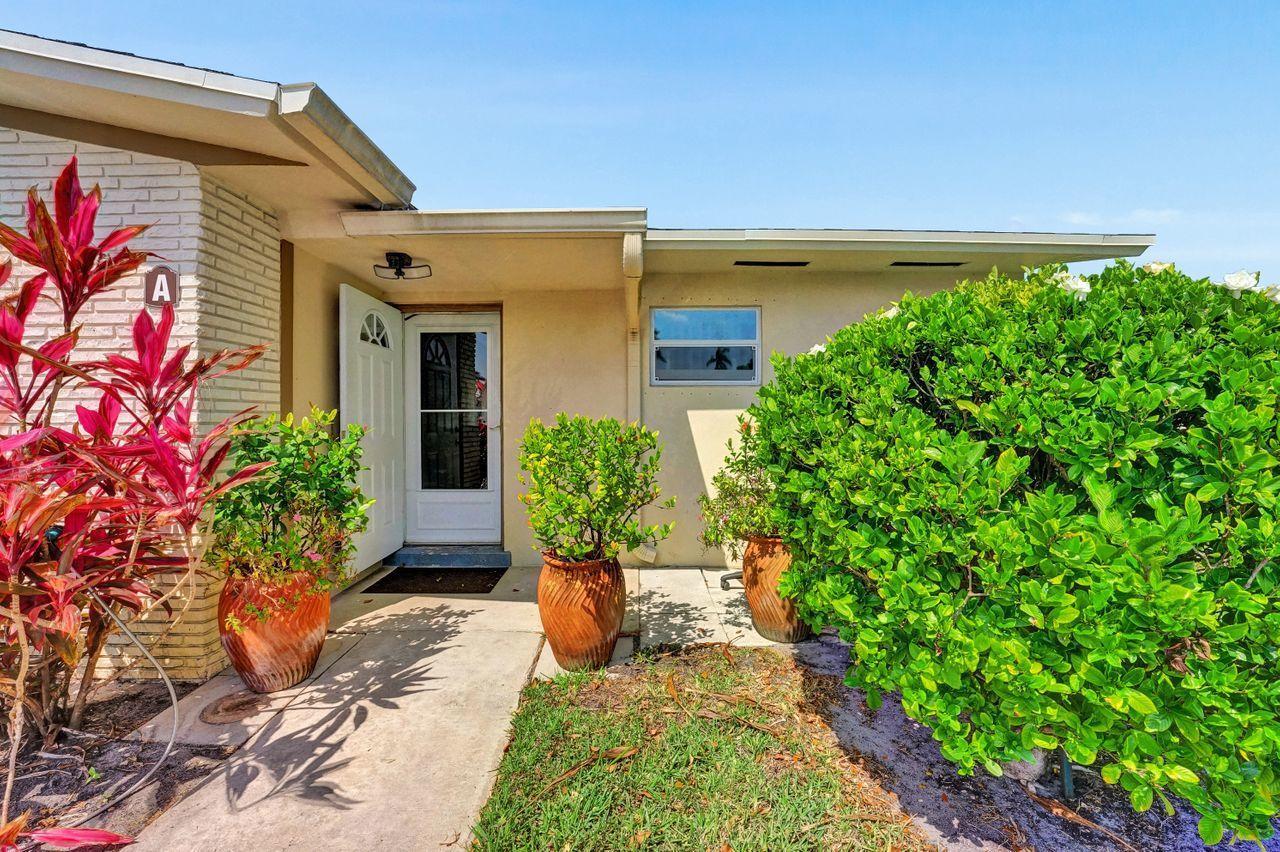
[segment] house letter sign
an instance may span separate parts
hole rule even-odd
[[[147,306],[160,307],[167,305],[177,306],[180,301],[180,281],[178,273],[170,267],[164,266],[151,267],[146,274],[144,280],[144,301]]]

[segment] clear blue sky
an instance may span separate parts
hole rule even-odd
[[[418,184],[418,207],[645,205],[656,227],[855,227],[1158,232],[1161,241],[1145,257],[1174,260],[1191,273],[1216,276],[1244,267],[1280,283],[1280,2],[1095,2],[756,4],[721,2],[308,2],[269,0],[42,2],[0,9],[0,26],[284,82],[317,81]]]

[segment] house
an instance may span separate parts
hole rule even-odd
[[[520,564],[538,561],[517,495],[516,449],[526,423],[561,411],[642,421],[663,436],[663,491],[678,498],[675,535],[647,557],[659,564],[723,564],[723,556],[699,546],[696,499],[719,464],[739,414],[770,375],[769,353],[802,351],[908,291],[929,292],[992,269],[1140,255],[1155,239],[1150,235],[851,230],[672,230],[649,227],[645,208],[431,210],[429,186],[415,207],[415,184],[313,83],[285,85],[12,32],[1,32],[0,51],[0,216],[20,220],[26,189],[34,184],[44,189],[73,152],[79,156],[82,176],[106,191],[100,225],[156,223],[140,242],[172,271],[180,334],[201,352],[270,341],[270,353],[249,370],[208,388],[197,402],[197,420],[205,425],[252,404],[266,411],[340,407],[343,421],[368,425],[364,489],[376,502],[353,569],[360,572],[412,544],[485,544]],[[166,637],[159,647],[178,673],[198,677],[220,666],[211,591],[190,609],[182,637]],[[127,339],[129,319],[144,299],[142,276],[95,306],[83,345],[109,351]]]

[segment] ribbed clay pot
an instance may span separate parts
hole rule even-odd
[[[626,599],[625,581],[617,559],[569,563],[545,553],[537,593],[539,612],[545,634],[558,664],[564,669],[573,671],[601,668],[610,660],[623,621]]]
[[[299,572],[282,584],[268,585],[251,578],[230,577],[224,586],[219,599],[218,623],[222,645],[238,675],[251,690],[261,693],[270,693],[289,688],[303,681],[314,669],[324,643],[330,612],[330,596],[328,592],[314,592],[315,577],[306,572]],[[250,611],[250,605],[259,609],[279,608],[281,600],[286,604],[263,621]],[[243,628],[240,632],[229,630],[226,625],[227,615],[233,615]]]
[[[743,584],[754,627],[761,636],[774,642],[795,643],[808,638],[813,634],[808,625],[799,619],[793,601],[781,597],[778,591],[779,578],[791,566],[791,554],[780,538],[748,536],[743,559]]]

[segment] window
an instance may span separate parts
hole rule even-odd
[[[390,349],[391,345],[389,333],[382,319],[375,313],[368,313],[364,319],[359,336],[361,341],[384,348]]]
[[[751,385],[759,383],[760,316],[759,307],[743,308],[653,308],[651,316],[651,385]]]

